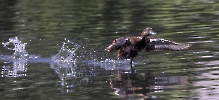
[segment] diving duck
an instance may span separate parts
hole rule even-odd
[[[129,59],[131,60],[130,64],[131,62],[132,64],[132,60],[139,54],[137,53],[143,49],[147,52],[155,50],[173,50],[177,51],[184,50],[188,49],[190,46],[189,44],[182,44],[167,40],[159,38],[150,38],[149,36],[158,34],[151,29],[153,28],[145,28],[141,34],[141,36],[140,36],[122,37],[118,38],[114,40],[113,40],[112,44],[109,45],[105,50],[109,53],[110,53],[115,50],[118,50],[118,53],[117,58],[120,59]]]

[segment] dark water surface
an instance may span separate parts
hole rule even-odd
[[[219,95],[219,44],[218,46],[219,38],[219,2],[215,0],[145,0],[48,0],[0,0],[0,42],[8,42],[10,38],[16,37],[23,43],[27,43],[25,47],[26,52],[23,54],[19,52],[17,53],[0,45],[0,66],[2,70],[0,80],[0,98],[3,100],[50,100],[91,99],[95,100],[112,99],[127,99],[140,100],[144,99],[163,100],[182,100],[186,99],[193,100],[217,100]],[[160,33],[156,37],[163,38],[182,43],[188,43],[193,45],[189,50],[177,52],[178,51],[158,51],[147,53],[142,52],[137,56],[132,70],[127,60],[106,60],[116,56],[117,54],[107,55],[104,49],[114,39],[118,37],[125,36],[139,35],[145,27],[152,27],[155,32]],[[75,50],[60,49],[63,42],[67,43],[68,38],[71,42],[68,47]],[[25,57],[17,59],[7,59],[11,56],[24,55],[28,53],[28,59]],[[64,60],[58,61],[63,56],[69,57],[68,62]]]

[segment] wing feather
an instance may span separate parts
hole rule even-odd
[[[187,44],[182,44],[167,40],[159,38],[157,39],[150,39],[150,41],[146,46],[146,51],[159,50],[175,50],[177,51],[184,50],[188,49],[191,45]]]
[[[128,39],[124,37],[119,37],[121,38],[118,38],[114,40],[113,40],[112,44],[111,44],[104,50],[108,51],[108,53],[112,52],[113,50],[117,50],[121,48],[126,42],[127,44]]]

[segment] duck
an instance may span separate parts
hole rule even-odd
[[[153,31],[153,29],[149,27],[146,27],[142,32],[140,36],[121,37],[120,37],[112,41],[112,43],[107,47],[106,47],[105,51],[107,51],[109,55],[112,51],[116,51],[117,49],[117,59],[130,59],[130,63],[131,65],[133,60],[136,56],[137,58],[138,52],[139,52],[143,50],[146,52],[148,52],[156,50],[165,50],[180,51],[185,50],[190,48],[192,46],[189,44],[185,44],[177,43],[173,41],[171,41],[161,38],[154,38],[149,36],[157,35],[157,33]]]

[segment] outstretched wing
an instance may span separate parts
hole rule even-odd
[[[154,50],[175,50],[177,51],[184,50],[188,49],[191,45],[187,44],[182,44],[167,40],[158,38],[159,39],[150,39],[150,41],[146,46],[146,52]]]
[[[112,44],[111,44],[104,50],[108,51],[108,53],[112,52],[113,50],[117,50],[121,48],[124,44],[128,42],[128,39],[124,37],[119,37],[121,38],[118,38],[114,40],[113,40]]]

